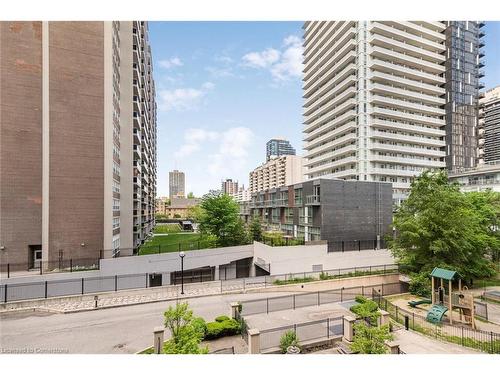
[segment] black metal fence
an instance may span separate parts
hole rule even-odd
[[[371,250],[384,249],[387,245],[384,239],[380,238],[379,240],[375,239],[356,240],[340,241],[328,241],[328,252],[337,252],[354,251]]]
[[[341,336],[343,335],[343,316],[318,320],[296,324],[284,326],[263,330],[260,331],[260,347],[261,351],[265,351],[279,348],[281,337],[290,330],[295,333],[300,343],[312,342],[325,339]]]
[[[73,272],[91,270],[99,270],[99,261],[101,258],[97,258],[61,259],[46,261],[40,261],[17,263],[4,263],[0,264],[0,274],[6,275],[7,278],[10,278],[12,274],[22,272],[31,272],[35,274],[41,274],[55,272]]]
[[[182,277],[178,271],[171,273],[148,273],[94,277],[87,277],[24,283],[14,283],[0,285],[0,302],[10,302],[34,299],[88,294],[154,287],[181,283]],[[348,268],[316,272],[307,272],[277,275],[214,280],[214,269],[184,270],[184,284],[198,284],[211,281],[221,292],[234,291],[244,291],[248,289],[261,288],[277,285],[281,283],[293,283],[298,280],[302,282],[343,277],[379,274],[393,274],[398,272],[398,265],[384,265]]]
[[[252,300],[242,302],[242,306],[241,315],[244,316],[286,310],[294,310],[297,308],[312,306],[319,306],[324,304],[348,301],[354,300],[356,296],[362,295],[371,298],[373,289],[378,290],[381,295],[390,295],[408,292],[408,286],[404,283],[396,282],[398,283],[385,283],[374,285],[334,289],[325,291],[311,292],[275,297]]]
[[[13,273],[24,272],[31,272],[39,274],[63,272],[73,272],[89,270],[98,270],[100,266],[100,259],[115,257],[120,257],[121,253],[136,255],[160,254],[164,253],[186,251],[200,250],[220,247],[213,239],[200,239],[195,241],[187,241],[169,244],[148,245],[147,243],[139,247],[138,250],[130,249],[121,249],[117,252],[110,250],[95,250],[96,257],[92,258],[67,258],[61,257],[55,260],[45,261],[17,262],[0,263],[0,274],[5,275],[9,279]],[[327,241],[328,252],[342,251],[350,251],[373,250],[377,250],[377,240],[356,240],[352,241]],[[303,245],[307,242],[300,238],[268,238],[262,240],[263,243],[272,246],[290,246]],[[381,249],[385,247],[385,242],[380,240]]]
[[[423,317],[393,304],[381,295],[377,290],[372,290],[373,300],[377,302],[380,308],[390,313],[391,318],[400,324],[405,324],[406,319],[408,323],[408,328],[421,333],[438,340],[458,344],[462,346],[476,349],[484,352],[497,354],[500,353],[500,334],[490,331],[477,330],[459,325],[450,325],[443,322],[439,324],[434,324],[429,322]]]
[[[276,246],[289,246],[304,245],[305,243],[305,239],[303,238],[277,237],[265,237],[264,235],[261,242],[267,245],[275,247]]]
[[[153,245],[146,243],[140,246],[138,250],[138,255],[159,254],[164,253],[186,251],[199,250],[220,247],[213,239],[199,239],[201,240],[177,242],[179,243],[163,244]]]

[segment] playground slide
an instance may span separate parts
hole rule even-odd
[[[428,312],[426,320],[432,323],[436,324],[441,322],[448,308],[443,305],[439,304],[434,304]]]
[[[409,301],[408,304],[409,305],[412,307],[415,307],[422,304],[430,304],[433,302],[429,299],[422,299],[424,300],[416,301]]]

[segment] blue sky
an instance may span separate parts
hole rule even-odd
[[[301,154],[302,104],[300,71],[302,22],[150,22],[150,36],[154,60],[154,73],[157,90],[158,112],[158,196],[168,196],[168,171],[175,168],[186,172],[186,190],[201,195],[212,189],[220,188],[221,178],[232,178],[248,186],[248,172],[265,161],[265,142],[272,137],[286,137]],[[496,47],[500,38],[500,22],[488,22],[486,28],[486,75],[483,79],[487,88],[500,84],[500,50]]]

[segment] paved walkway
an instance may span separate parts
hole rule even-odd
[[[134,353],[153,345],[153,329],[158,326],[162,326],[164,319],[163,313],[177,302],[173,300],[164,302],[82,312],[75,314],[56,314],[37,312],[20,312],[0,315],[0,353],[34,352],[47,353],[96,354]],[[213,321],[218,315],[230,315],[230,302],[259,298],[255,294],[247,293],[203,297],[187,300],[195,315],[203,317],[207,321]],[[238,351],[243,350],[242,345],[237,344]],[[277,296],[279,293],[271,293],[270,296]]]
[[[195,297],[242,292],[253,289],[262,288],[266,286],[264,282],[245,285],[242,279],[236,279],[233,281],[228,280],[221,283],[217,281],[213,282],[184,284],[184,294],[181,294],[181,285],[129,290],[116,292],[96,293],[97,298],[97,308],[106,308],[173,300],[185,297]],[[83,311],[96,309],[96,303],[93,295],[83,295],[85,296],[62,297],[58,297],[46,299],[24,301],[15,307],[25,309],[41,309],[52,312],[58,312],[62,313]],[[6,311],[12,304],[7,304]]]
[[[429,338],[423,335],[410,331],[408,331],[401,329],[394,332],[394,342],[399,344],[401,350],[408,354],[484,354],[484,353],[458,345],[444,342]]]

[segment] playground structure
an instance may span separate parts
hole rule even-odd
[[[453,323],[453,309],[459,310],[459,318],[458,322],[469,324],[475,329],[474,308],[474,298],[472,293],[468,292],[466,286],[462,287],[462,281],[457,272],[435,267],[431,273],[431,301],[432,305],[427,315],[427,321],[434,323],[440,323],[443,319],[446,312],[449,311],[448,317],[451,326]],[[457,291],[453,291],[453,281],[458,285]],[[436,289],[436,279],[439,279],[439,285]],[[448,281],[447,290],[444,280]]]

